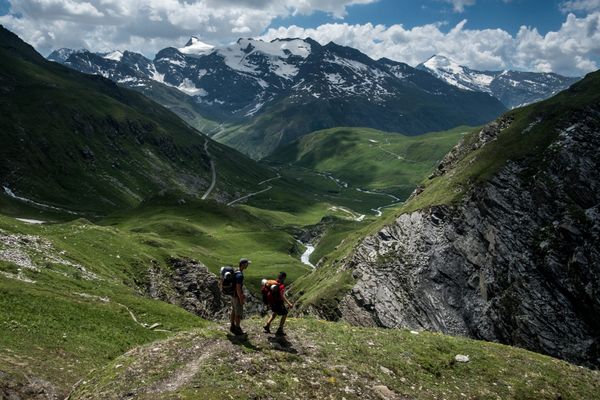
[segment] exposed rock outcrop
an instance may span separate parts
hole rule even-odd
[[[433,330],[511,344],[587,365],[600,366],[600,220],[600,112],[595,108],[571,117],[561,128],[557,140],[545,150],[542,161],[533,168],[524,160],[509,162],[488,182],[472,189],[459,205],[435,207],[402,215],[375,235],[365,238],[344,267],[352,270],[357,283],[339,305],[339,317],[356,324]],[[447,159],[440,170],[443,175],[454,162]],[[480,141],[488,140],[490,135],[480,135]]]
[[[190,312],[210,320],[219,320],[229,318],[231,301],[230,296],[224,295],[220,292],[218,277],[209,271],[206,266],[195,260],[184,258],[171,258],[169,261],[170,271],[164,271],[157,264],[148,269],[148,281],[146,290],[150,297],[168,302],[179,306]],[[250,314],[260,313],[261,303],[244,287],[246,296],[245,313]]]
[[[28,380],[23,379],[19,380],[5,372],[0,371],[0,399],[13,400],[56,400],[64,398],[56,387],[46,381],[36,377],[28,377]]]

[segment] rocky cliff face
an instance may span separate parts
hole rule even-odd
[[[472,190],[459,205],[435,207],[402,215],[376,234],[365,239],[345,265],[357,280],[355,287],[340,303],[338,316],[355,324],[433,330],[511,344],[583,364],[600,366],[600,157],[600,107],[596,106],[572,116],[560,128],[558,138],[543,154],[543,161],[534,168],[523,160],[509,162],[487,183]],[[495,138],[495,134],[511,121],[502,121],[483,130],[474,146],[481,146]],[[450,153],[437,174],[451,173],[452,159],[461,149]]]
[[[219,287],[218,277],[211,273],[206,266],[195,260],[183,258],[171,258],[169,262],[171,269],[167,271],[162,270],[158,265],[154,265],[149,268],[147,274],[146,292],[150,297],[176,305],[205,319],[216,320],[228,319],[231,308],[231,296],[223,295]],[[246,302],[244,309],[246,315],[259,314],[262,310],[262,302],[255,297],[244,287]]]

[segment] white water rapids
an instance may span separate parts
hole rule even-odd
[[[317,267],[311,263],[310,260],[310,255],[314,252],[315,248],[315,247],[308,243],[304,243],[300,241],[297,241],[302,244],[306,247],[306,248],[305,252],[301,255],[301,262],[304,264],[309,266],[314,269]]]

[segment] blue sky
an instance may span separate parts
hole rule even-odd
[[[161,49],[168,46],[181,47],[192,34],[211,45],[224,46],[242,37],[256,37],[268,40],[285,37],[310,37],[324,44],[330,41],[357,48],[373,58],[386,57],[415,65],[434,54],[442,54],[472,68],[497,70],[510,69],[554,72],[575,76],[597,69],[600,64],[600,0],[269,0],[0,0],[0,23],[12,30],[45,55],[58,47],[85,48],[94,51],[129,50],[139,52],[151,58]]]
[[[454,12],[452,4],[438,0],[420,1],[392,0],[380,0],[379,2],[363,5],[353,5],[349,7],[344,22],[351,24],[360,24],[369,23],[390,25],[401,24],[408,28],[436,22],[447,22],[448,29],[466,18],[471,29],[500,28],[514,34],[523,25],[536,27],[540,32],[544,34],[551,30],[557,30],[564,21],[565,15],[560,9],[561,0],[513,0],[507,3],[500,0],[481,0],[472,6],[466,6],[463,12]],[[269,27],[275,27],[285,25],[297,25],[309,28],[313,28],[325,23],[337,21],[325,12],[316,12],[308,16],[289,16],[275,19]]]
[[[347,15],[342,21],[352,24],[362,24],[367,23],[391,25],[400,23],[409,28],[434,22],[447,22],[449,27],[453,26],[465,18],[469,20],[469,27],[475,29],[500,28],[514,34],[523,25],[536,27],[543,35],[549,31],[558,29],[564,21],[564,13],[560,11],[561,0],[513,0],[507,3],[500,0],[481,0],[472,6],[465,6],[463,13],[455,12],[451,3],[439,0],[414,1],[410,0],[381,0],[376,3],[352,5],[347,8]],[[328,13],[321,11],[316,11],[310,15],[287,16],[275,18],[267,28],[291,25],[297,25],[309,28],[313,28],[325,23],[341,21]],[[9,0],[0,0],[0,15],[7,14],[10,6]]]

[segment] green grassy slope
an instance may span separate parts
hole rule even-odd
[[[477,125],[490,121],[506,109],[498,100],[491,101],[486,95],[463,92],[454,94],[458,97],[434,96],[407,84],[401,89],[402,95],[394,100],[387,102],[384,110],[380,105],[365,99],[359,100],[354,98],[318,99],[305,99],[299,103],[295,98],[284,98],[267,107],[264,111],[248,122],[229,126],[214,136],[215,139],[241,151],[256,159],[261,159],[268,156],[278,148],[294,141],[309,133],[338,126],[367,127],[389,131],[393,130],[412,135],[418,135],[428,132],[446,129],[463,124]]]
[[[167,251],[150,245],[148,238],[109,227],[101,227],[82,220],[62,224],[36,225],[25,224],[9,217],[0,216],[0,331],[0,370],[12,380],[24,382],[35,377],[50,382],[64,396],[67,390],[89,370],[101,366],[134,346],[168,336],[174,332],[206,325],[205,321],[175,306],[141,296],[136,284],[144,282],[146,268],[154,260],[160,268],[166,268]],[[141,324],[161,323],[160,328],[169,332],[148,329],[135,322],[128,311],[133,313]],[[6,376],[0,376],[0,389]]]
[[[2,87],[0,94],[0,137],[3,145],[0,149],[0,181],[17,195],[55,206],[87,212],[105,213],[118,207],[137,205],[143,198],[165,191],[196,195],[204,193],[211,183],[210,159],[203,148],[207,138],[191,128],[171,112],[133,91],[121,88],[104,78],[82,74],[46,60],[12,33],[0,27],[0,80]],[[208,139],[210,153],[217,160],[219,176],[215,193],[222,192],[229,193],[252,186],[267,174],[267,170],[237,152]]]
[[[153,199],[136,208],[113,214],[100,222],[104,225],[112,226],[131,235],[139,235],[149,241],[158,249],[169,254],[194,258],[202,261],[212,272],[217,273],[222,265],[235,265],[242,256],[253,261],[245,274],[247,287],[254,292],[258,292],[261,278],[276,276],[279,271],[287,271],[290,283],[309,269],[300,262],[298,244],[290,234],[280,229],[275,228],[267,221],[248,212],[242,207],[229,207],[213,202],[190,202],[175,206],[170,200]]]
[[[132,89],[140,92],[157,103],[162,105],[176,114],[194,128],[207,135],[211,136],[219,131],[228,124],[210,118],[206,116],[207,113],[200,107],[193,97],[183,93],[177,89],[155,81],[146,81],[143,86],[132,87]]]
[[[544,152],[560,133],[560,127],[567,128],[564,124],[570,117],[592,105],[600,103],[600,72],[593,72],[566,90],[547,100],[508,112],[504,116],[514,120],[507,129],[503,130],[496,140],[479,149],[461,155],[460,160],[453,169],[451,174],[445,174],[430,180],[424,180],[422,184],[424,191],[412,201],[402,208],[401,212],[442,204],[448,204],[459,201],[471,186],[484,182],[491,177],[510,160],[522,160],[533,168],[538,166]],[[479,131],[475,130],[464,138],[465,147],[476,138]]]
[[[431,172],[433,168],[470,128],[466,127],[458,127],[448,131],[430,133],[414,137],[363,128],[335,128],[311,133],[288,145],[276,150],[267,160],[276,163],[298,166],[321,172],[328,173],[356,187],[393,193],[405,199],[419,182]]]
[[[560,132],[559,126],[566,128],[565,123],[571,116],[586,109],[589,105],[600,103],[600,71],[590,74],[567,90],[562,92],[550,99],[508,112],[503,117],[514,119],[510,126],[499,134],[497,139],[473,151],[461,152],[457,162],[450,172],[431,178],[426,178],[420,183],[424,191],[406,203],[395,206],[380,218],[349,232],[341,243],[327,254],[327,262],[318,270],[299,279],[295,284],[296,291],[301,294],[299,300],[305,306],[316,304],[322,305],[324,309],[335,309],[337,303],[353,285],[353,280],[348,271],[339,271],[339,261],[348,256],[364,237],[374,234],[386,225],[391,223],[401,214],[437,205],[454,204],[460,201],[474,185],[482,184],[491,177],[510,160],[518,160],[531,167],[534,172],[542,161],[542,154],[552,143]],[[475,141],[481,129],[475,129],[464,136],[461,147],[466,149],[470,143]]]
[[[317,398],[356,399],[404,398],[411,399],[591,399],[599,392],[600,382],[598,372],[579,367],[545,356],[506,346],[424,332],[416,334],[408,331],[359,328],[340,323],[333,323],[309,319],[291,319],[288,325],[288,338],[279,340],[261,333],[261,321],[244,321],[250,333],[247,341],[228,340],[224,330],[214,326],[184,333],[170,339],[139,348],[111,362],[104,368],[92,374],[74,392],[72,399],[120,399],[131,393],[138,399],[195,399],[200,398],[223,399],[313,399]],[[456,362],[455,355],[469,355],[470,361],[466,363]]]
[[[299,262],[297,243],[290,234],[274,229],[242,208],[228,207],[212,201],[206,202],[198,201],[174,206],[172,199],[157,198],[145,202],[137,208],[121,211],[95,224],[83,219],[62,223],[34,225],[21,222],[11,217],[0,216],[0,330],[0,370],[14,379],[25,381],[27,376],[42,378],[64,391],[91,369],[102,365],[133,346],[164,337],[171,333],[143,328],[131,318],[128,309],[144,324],[161,323],[159,328],[174,332],[205,325],[205,321],[192,315],[177,307],[145,297],[144,291],[149,282],[149,267],[158,268],[168,276],[171,269],[169,262],[171,257],[200,259],[215,274],[223,264],[235,264],[243,255],[254,261],[245,273],[247,287],[257,294],[261,278],[274,277],[281,270],[287,271],[290,282],[307,272],[307,267]]]

